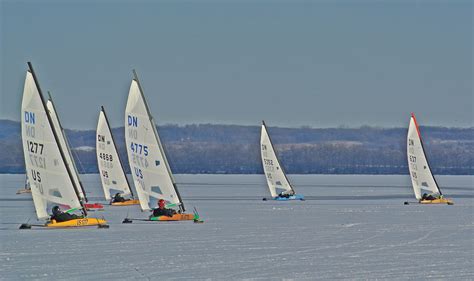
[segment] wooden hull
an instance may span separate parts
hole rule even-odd
[[[189,214],[183,213],[185,214],[176,214],[171,217],[166,216],[152,217],[149,219],[152,221],[178,221],[193,220],[195,219],[195,215],[193,214]]]
[[[106,225],[107,221],[103,219],[93,218],[82,218],[80,219],[75,219],[63,222],[57,222],[53,220],[45,225],[47,227],[55,228],[55,227],[59,228],[68,227],[78,227],[91,226]]]
[[[113,206],[124,206],[135,205],[139,205],[140,203],[138,199],[131,199],[133,200],[128,200],[124,202],[114,202],[110,204]]]
[[[454,203],[452,199],[444,198],[438,198],[440,199],[428,200],[419,200],[420,204],[444,204],[453,205]]]

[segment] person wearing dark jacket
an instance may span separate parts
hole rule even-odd
[[[432,200],[439,199],[431,194],[424,193],[422,196],[421,200],[430,200],[430,201]]]
[[[153,209],[153,213],[152,215],[153,217],[164,216],[172,217],[175,213],[176,215],[176,211],[172,209],[167,209],[165,206],[165,200],[161,199],[159,199],[158,202],[158,208]]]
[[[112,200],[112,203],[119,202],[123,202],[127,201],[126,199],[122,197],[120,193],[116,193]]]
[[[54,206],[52,210],[52,213],[51,220],[55,220],[57,222],[63,222],[75,219],[83,218],[83,216],[78,216],[74,214],[71,214],[64,212],[61,211],[59,206]]]
[[[282,192],[279,194],[278,195],[279,198],[288,198],[293,195],[294,195],[294,192],[292,191],[286,191]]]

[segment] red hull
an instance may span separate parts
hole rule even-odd
[[[85,203],[84,206],[87,210],[93,210],[100,209],[98,210],[104,209],[104,206],[102,204],[98,203]],[[66,210],[70,209],[70,205],[60,204],[61,209]]]
[[[105,207],[102,204],[98,203],[85,203],[84,206],[86,209],[102,209]]]

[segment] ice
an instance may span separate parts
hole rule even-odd
[[[408,176],[324,176],[320,175],[290,176],[297,192],[306,195],[307,201],[261,201],[268,193],[263,175],[176,175],[180,192],[189,211],[196,206],[206,223],[200,224],[188,222],[154,223],[136,221],[131,224],[121,224],[124,217],[145,217],[149,214],[140,212],[138,206],[118,207],[106,206],[105,211],[91,212],[90,216],[104,217],[109,220],[110,228],[46,229],[18,230],[19,223],[36,222],[30,194],[15,195],[16,190],[24,186],[24,175],[1,175],[0,212],[1,216],[0,235],[0,280],[34,279],[41,280],[64,279],[72,280],[95,279],[163,280],[211,279],[216,280],[246,279],[251,280],[376,279],[472,279],[474,275],[474,221],[473,217],[474,191],[472,176],[439,176],[437,179],[446,197],[454,199],[456,205],[403,205],[404,201],[415,201]],[[98,175],[82,175],[82,180],[91,202],[102,202],[102,191]]]

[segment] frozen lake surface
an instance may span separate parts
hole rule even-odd
[[[200,225],[190,222],[121,224],[124,217],[145,217],[149,213],[141,213],[138,206],[120,207],[107,206],[104,211],[90,212],[90,216],[104,217],[109,221],[110,229],[83,228],[77,229],[44,229],[18,230],[19,224],[27,221],[36,222],[30,194],[15,195],[16,190],[24,185],[24,175],[0,175],[0,276],[0,280],[38,279],[99,280],[103,279],[174,280],[203,279],[223,280],[236,279],[262,280],[365,279],[472,279],[474,275],[474,189],[472,176],[439,176],[437,179],[446,197],[454,199],[456,205],[403,205],[404,200],[415,201],[408,176],[365,176],[313,175],[289,176],[297,192],[305,195],[308,200],[291,202],[261,201],[262,197],[269,196],[263,175],[176,175],[181,194],[188,210],[197,207],[205,223]],[[91,202],[101,201],[102,192],[99,175],[82,175],[82,180]]]

